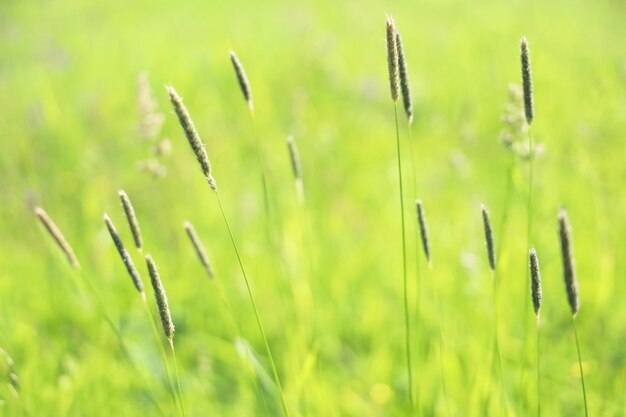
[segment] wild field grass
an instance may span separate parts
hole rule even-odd
[[[626,7],[618,1],[488,2],[477,4],[455,0],[408,2],[255,1],[223,2],[22,1],[5,0],[0,9],[0,416],[216,415],[221,416],[529,416],[626,416],[625,292],[626,250],[626,30]],[[395,120],[390,96],[384,21],[388,14],[402,33],[402,65],[410,80],[411,107],[400,90]],[[169,85],[175,86],[194,122],[212,165],[199,167],[167,94]],[[523,36],[529,41],[534,101],[531,132],[524,106],[519,42]],[[155,293],[168,292],[159,309],[149,284],[158,278]],[[483,205],[488,208],[491,243],[486,243]],[[399,173],[404,183],[401,207]]]

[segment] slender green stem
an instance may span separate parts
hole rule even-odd
[[[496,359],[497,376],[500,384],[500,394],[499,398],[500,402],[500,415],[506,415],[505,406],[505,401],[503,401],[503,396],[506,396],[506,391],[504,387],[504,380],[503,376],[501,354],[499,346],[499,340],[498,329],[499,325],[497,295],[497,265],[496,270],[492,270],[492,291],[494,310],[494,348]]]
[[[174,363],[174,366],[179,398],[182,414],[183,417],[186,417],[184,401],[182,391],[179,374],[177,360],[174,346],[173,342],[173,338],[169,338],[169,343]]]
[[[284,395],[283,389],[271,351],[260,317],[248,278],[244,267],[243,262],[226,215],[218,192],[215,191],[219,207],[237,258],[244,280],[246,287],[253,309],[258,327],[263,340],[265,349],[269,359],[276,385],[277,385],[283,411],[286,417],[288,417],[289,413]]]
[[[445,373],[444,350],[445,350],[443,334],[443,326],[444,314],[442,310],[437,284],[431,277],[430,281],[432,286],[433,296],[436,308],[439,313],[440,319],[438,326],[439,348],[439,356],[440,368],[442,391],[444,402],[448,416],[452,416],[448,399]],[[432,263],[429,262],[428,269],[432,274]]]
[[[582,363],[578,336],[576,323],[575,316],[572,316],[572,319],[576,344],[577,351],[578,357],[579,367],[583,397],[584,402],[585,416],[588,417],[588,409],[586,391]]]
[[[501,254],[503,245],[505,230],[506,232],[506,226],[508,219],[513,188],[513,172],[515,165],[515,154],[511,150],[510,160],[509,165],[507,169],[507,179],[505,191],[505,196],[504,201],[499,227],[499,235],[497,240],[497,244],[496,259],[500,259]]]
[[[407,267],[406,244],[404,206],[403,188],[402,173],[401,150],[397,109],[397,105],[394,101],[394,112],[395,118],[397,158],[399,182],[400,198],[401,225],[402,239],[403,269],[404,315],[405,313],[405,333],[406,349],[409,390],[409,398],[412,415],[414,413],[413,386],[413,380],[411,358],[410,314],[409,309],[408,290]]]
[[[255,144],[254,145],[258,164],[261,176],[263,192],[263,200],[266,218],[266,225],[268,237],[271,243],[273,241],[273,237],[271,233],[271,224],[269,190],[263,154],[261,147],[261,143],[258,131],[257,121],[253,110],[249,108],[249,111],[253,127]]]
[[[174,407],[177,408],[178,407],[175,392],[171,382],[171,376],[166,354],[161,337],[153,316],[151,312],[144,291],[141,294],[142,301],[145,308],[146,313],[151,324],[152,329],[156,344],[159,346],[161,357],[162,363],[164,368],[165,374],[167,381],[167,388],[174,403]]]
[[[530,304],[530,270],[525,264],[525,291],[524,302],[522,306],[523,329],[522,354],[520,383],[520,387],[523,387],[524,375],[526,367],[526,350],[528,335],[528,323],[529,321],[526,314],[528,305]],[[528,130],[528,139],[529,151],[528,155],[529,169],[528,196],[527,205],[527,235],[525,251],[528,251],[531,246],[532,220],[532,203],[533,181],[533,162],[534,158],[533,151],[533,144],[530,127],[529,125]]]
[[[537,416],[540,417],[541,413],[540,408],[540,400],[541,396],[540,381],[540,328],[538,320],[537,322],[536,328],[537,332],[536,354],[537,362]]]

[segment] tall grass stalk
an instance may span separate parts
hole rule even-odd
[[[289,413],[282,386],[273,357],[260,317],[259,313],[245,268],[219,195],[218,188],[215,180],[212,175],[211,167],[205,147],[185,106],[181,98],[172,87],[168,87],[168,95],[189,143],[199,163],[201,169],[211,189],[215,194],[223,220],[225,224],[241,270],[256,320],[272,370],[273,376],[278,389],[281,403],[285,416],[289,417]]]
[[[588,417],[588,409],[586,392],[579,341],[576,323],[576,317],[580,307],[579,296],[579,288],[576,273],[571,228],[566,210],[562,208],[558,214],[558,228],[562,258],[563,274],[568,304],[570,309],[577,351],[584,405],[585,415]]]
[[[184,417],[186,416],[185,408],[177,362],[173,340],[175,329],[171,316],[166,293],[161,281],[156,264],[152,258],[148,253],[145,258],[150,277],[151,282],[153,289],[164,334],[168,340],[173,359],[178,392],[178,398],[182,415]]]
[[[528,169],[529,173],[528,182],[527,211],[526,251],[530,248],[532,236],[532,225],[533,209],[532,202],[534,171],[533,162],[534,158],[533,141],[531,131],[531,125],[534,119],[534,104],[532,74],[528,44],[527,40],[524,36],[520,41],[520,54],[521,74],[523,91],[524,111],[525,117],[528,127],[527,133],[528,139]],[[525,283],[525,301],[522,308],[523,326],[523,336],[520,387],[524,387],[523,383],[526,366],[526,352],[528,329],[528,320],[526,314],[526,308],[530,295],[530,288],[529,269],[525,267],[526,276]]]
[[[494,242],[493,229],[491,224],[489,212],[486,206],[482,204],[481,209],[485,239],[485,243],[487,251],[487,256],[490,268],[492,285],[492,300],[494,312],[493,323],[494,321],[494,334],[493,353],[495,356],[495,373],[499,381],[500,389],[500,394],[499,398],[501,415],[505,415],[506,411],[504,396],[506,399],[506,390],[504,384],[501,355],[499,343],[499,321],[498,298],[498,284],[496,242]]]
[[[533,304],[533,308],[536,319],[536,345],[537,379],[536,384],[537,392],[537,416],[540,417],[540,335],[540,311],[542,299],[542,294],[540,270],[537,254],[533,247],[529,252],[529,267],[531,278],[531,293]]]
[[[408,377],[409,401],[412,415],[415,411],[415,405],[413,397],[413,381],[411,343],[410,318],[408,289],[406,242],[402,172],[401,149],[399,130],[398,113],[397,102],[400,90],[399,69],[397,42],[397,32],[394,21],[391,17],[387,17],[386,26],[387,56],[391,97],[393,102],[396,134],[396,145],[400,200],[401,227],[402,243],[403,275],[403,296],[404,302],[405,336],[406,353]]]

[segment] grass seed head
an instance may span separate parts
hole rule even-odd
[[[408,70],[405,57],[400,33],[396,30],[396,44],[398,61],[400,89],[402,94],[403,106],[410,125],[413,120],[413,107]]]
[[[579,291],[575,268],[571,230],[568,217],[565,209],[561,209],[558,214],[558,227],[560,242],[563,267],[563,273],[569,307],[573,316],[575,316],[579,309]]]
[[[494,242],[493,231],[490,220],[489,212],[485,205],[481,205],[481,209],[483,222],[484,232],[486,245],[489,264],[492,271],[495,271],[496,267],[496,259]]]
[[[302,178],[302,173],[301,166],[298,149],[293,136],[287,136],[287,143],[291,164],[294,176],[297,180]]]
[[[183,226],[193,246],[200,261],[204,267],[209,277],[210,278],[214,278],[214,273],[207,255],[203,245],[198,236],[192,224],[186,221]]]
[[[68,261],[73,268],[78,269],[80,265],[71,247],[58,227],[48,215],[42,207],[35,207],[34,212],[53,239],[54,239],[58,246],[65,255]]]
[[[533,88],[531,66],[527,39],[523,37],[520,42],[520,51],[521,67],[523,91],[524,107],[526,120],[529,126],[531,124],[534,118],[534,111]]]
[[[541,302],[542,302],[542,295],[541,280],[539,263],[537,254],[535,249],[533,247],[529,252],[529,263],[531,283],[531,292],[533,307],[537,322],[539,322]]]
[[[426,259],[430,265],[431,259],[430,248],[428,232],[425,214],[423,207],[422,201],[418,199],[416,202],[418,222],[422,244],[423,249]]]
[[[145,257],[148,269],[158,308],[160,318],[165,336],[171,341],[174,335],[175,329],[172,319],[165,290],[164,289],[159,275],[157,267],[151,256],[148,253]]]
[[[399,75],[398,52],[396,42],[396,35],[397,33],[395,24],[392,18],[388,16],[386,20],[386,37],[387,55],[389,78],[391,94],[391,98],[395,103],[397,101],[399,93]]]
[[[122,189],[118,193],[130,228],[132,233],[135,244],[138,249],[142,249],[143,242],[139,225],[133,206],[127,194]]]
[[[167,89],[169,98],[190,145],[200,165],[202,171],[210,186],[213,191],[217,191],[217,187],[211,171],[211,167],[205,147],[198,133],[189,113],[184,105],[182,99],[172,87],[168,85]]]
[[[135,266],[129,253],[125,247],[116,229],[109,216],[105,213],[103,218],[110,235],[126,269],[132,280],[135,287],[139,293],[144,293],[144,287],[138,271]]]
[[[251,112],[254,110],[252,95],[250,84],[248,78],[244,69],[241,63],[234,52],[230,50],[230,58],[240,87]]]

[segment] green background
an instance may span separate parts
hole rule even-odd
[[[0,346],[13,358],[20,399],[10,393],[6,361],[0,361],[0,415],[54,416],[158,415],[174,413],[148,319],[101,220],[109,212],[129,249],[132,243],[117,197],[117,189],[126,189],[136,208],[147,249],[159,265],[177,329],[175,339],[188,415],[280,415],[262,344],[239,269],[214,196],[204,180],[168,102],[164,85],[173,85],[184,99],[207,147],[219,189],[248,271],[293,416],[408,416],[402,296],[402,268],[393,104],[389,98],[384,29],[385,12],[393,15],[403,37],[417,115],[409,138],[403,114],[400,121],[404,163],[415,379],[419,388],[419,415],[530,415],[536,408],[535,326],[525,280],[528,161],[515,159],[506,229],[502,229],[511,154],[498,142],[509,83],[520,83],[519,40],[524,34],[529,39],[535,87],[536,116],[531,135],[545,150],[535,162],[532,241],[539,254],[543,278],[541,400],[543,415],[584,415],[576,352],[563,283],[556,227],[557,209],[566,206],[572,225],[582,307],[577,319],[591,416],[623,416],[626,405],[625,303],[626,210],[626,54],[626,6],[620,1],[422,1],[418,2],[314,1],[1,1],[0,10]],[[146,70],[164,122],[162,135],[172,140],[172,155],[162,159],[169,174],[158,180],[136,168],[151,152],[137,131],[137,76]],[[253,128],[227,56],[230,49],[236,50],[252,83],[258,132],[270,181],[271,230],[280,250],[268,244]],[[489,206],[501,251],[498,269],[499,338],[502,355],[502,385],[493,369],[493,302],[479,204]],[[244,339],[238,339],[215,283],[206,278],[181,227],[189,219],[201,235]],[[32,213],[32,205],[43,206],[65,234],[82,263],[82,275],[74,274]],[[124,359],[92,296],[74,284],[86,278],[92,281],[131,353],[137,370]],[[417,247],[413,198],[425,201],[434,266],[429,271]],[[298,206],[285,141],[290,133],[295,136],[303,164],[306,208]],[[130,250],[147,286],[148,276],[140,253]],[[415,193],[409,153],[415,158],[419,195]]]

